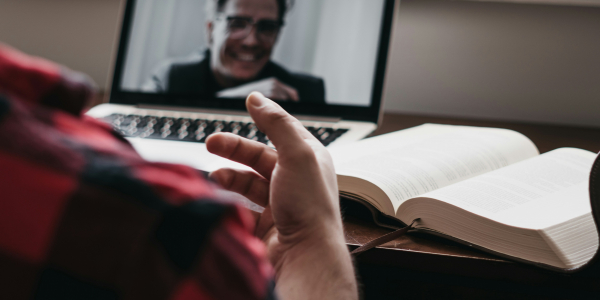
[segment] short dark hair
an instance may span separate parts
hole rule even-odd
[[[293,6],[294,0],[276,0],[279,9],[278,14],[279,21],[284,21],[285,14],[287,13],[289,9]],[[208,0],[209,2],[213,2],[215,12],[222,12],[228,0]]]

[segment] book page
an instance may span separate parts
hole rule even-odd
[[[531,141],[520,133],[504,129],[428,124],[372,138],[346,146],[330,149],[334,162],[337,174],[359,178],[369,181],[381,188],[391,200],[395,211],[403,201],[473,177],[495,170],[537,155],[537,149]]]
[[[431,198],[443,201],[489,219],[512,226],[534,229],[543,229],[586,214],[591,212],[588,187],[591,168],[596,157],[594,153],[585,150],[570,148],[561,148],[496,171],[423,195],[423,197]]]

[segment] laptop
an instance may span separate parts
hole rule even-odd
[[[230,132],[272,146],[268,138],[257,129],[245,109],[245,98],[251,91],[258,91],[277,102],[287,111],[296,117],[327,147],[334,147],[362,139],[374,131],[382,119],[382,95],[395,0],[346,1],[324,0],[169,0],[125,0],[121,32],[112,77],[108,103],[94,107],[87,114],[107,121],[123,134],[144,158],[153,161],[185,164],[204,171],[211,171],[223,167],[240,167],[234,163],[208,153],[204,143],[207,137],[217,132]]]

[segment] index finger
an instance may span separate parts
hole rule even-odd
[[[277,152],[266,145],[259,142],[249,140],[230,133],[218,133],[209,136],[206,141],[206,146],[209,152],[230,160],[246,165],[253,169],[266,179],[270,180],[274,168],[277,161]]]

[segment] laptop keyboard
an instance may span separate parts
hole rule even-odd
[[[102,119],[113,125],[114,128],[126,137],[133,137],[204,143],[207,137],[214,133],[223,132],[228,132],[256,141],[269,145],[269,140],[264,133],[260,132],[254,123],[249,123],[232,121],[180,118],[136,115],[112,114]],[[349,130],[343,129],[325,127],[314,127],[306,126],[307,130],[326,146],[334,141]]]

